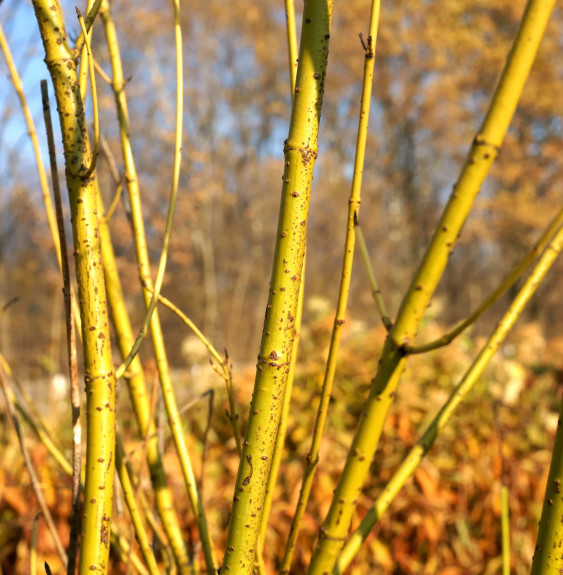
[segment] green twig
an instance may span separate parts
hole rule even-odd
[[[125,499],[131,518],[136,540],[138,541],[142,553],[151,575],[159,575],[159,571],[154,554],[141,518],[135,497],[134,489],[124,460],[124,451],[120,436],[116,437],[116,466]]]
[[[88,11],[86,18],[84,22],[86,31],[89,34],[94,22],[97,15],[100,9],[103,0],[95,0]],[[78,36],[77,40],[73,49],[74,59],[78,58],[84,46],[85,38],[82,34]]]
[[[60,443],[51,431],[35,405],[31,397],[24,387],[14,374],[10,366],[3,355],[0,353],[0,367],[8,376],[14,385],[17,391],[14,395],[13,400],[16,409],[29,424],[39,436],[42,443],[50,443],[54,445],[58,444],[57,448],[61,449]],[[18,395],[22,398],[24,403],[21,402]],[[72,467],[68,473],[72,474]]]
[[[75,7],[82,33],[85,39],[85,44],[90,74],[90,78],[92,95],[92,103],[94,123],[94,142],[91,163],[83,178],[89,178],[95,170],[98,156],[99,142],[99,120],[98,113],[97,94],[94,69],[94,61],[91,50],[87,31],[86,30],[83,18],[79,9]]]
[[[379,314],[383,324],[389,333],[393,326],[392,321],[388,312],[374,274],[362,230],[356,215],[354,220],[355,226],[355,232],[358,245],[369,281]]]
[[[118,40],[108,1],[104,0],[100,12],[104,25],[112,68],[113,88],[120,131],[122,152],[130,207],[130,217],[134,231],[135,247],[142,286],[152,289],[151,273],[143,219],[138,178],[131,144],[125,85]],[[179,457],[182,471],[188,494],[197,522],[208,563],[212,563],[212,549],[203,507],[197,491],[196,483],[179,416],[157,308],[155,309],[150,324],[152,340],[163,397],[173,438]],[[161,465],[156,468],[154,456],[151,473],[159,469],[159,474],[155,485],[160,514],[177,563],[182,575],[189,575],[192,571],[179,523],[173,509],[171,497]],[[125,340],[131,340],[129,319],[120,296],[121,328],[127,327],[127,336],[120,341],[120,348],[123,356],[127,356],[133,346],[125,347]],[[132,395],[137,411],[146,426],[150,423],[146,419],[147,409],[146,402],[140,403],[141,396]],[[152,299],[151,294],[147,289],[143,289],[143,296],[147,309]],[[158,458],[158,443],[156,440],[148,451]],[[178,47],[179,23],[175,17],[175,25]],[[182,82],[180,78],[177,83],[177,90],[181,91]],[[119,282],[113,281],[116,292],[120,289]],[[108,251],[112,249],[108,235]],[[213,567],[208,564],[208,571],[212,571]],[[110,291],[110,298],[114,291]]]
[[[181,310],[165,297],[159,294],[157,300],[178,316],[200,340],[213,358],[220,365],[220,372],[216,371],[221,378],[225,381],[228,397],[230,411],[229,416],[234,434],[238,452],[240,457],[241,451],[241,438],[238,423],[239,416],[238,416],[232,383],[232,373],[228,355],[222,357],[211,343],[199,329],[192,320],[189,319]],[[153,292],[148,287],[147,290]]]
[[[92,57],[92,58],[94,65],[95,70],[96,70],[105,83],[111,86],[113,83],[111,79],[105,72],[96,59]]]
[[[137,354],[146,335],[158,300],[164,278],[172,230],[172,226],[178,191],[182,148],[183,116],[183,74],[182,41],[179,8],[179,0],[173,0],[174,12],[174,25],[176,45],[176,84],[177,88],[176,95],[176,118],[173,172],[163,244],[156,277],[155,284],[142,326],[131,350],[121,366],[115,372],[118,379],[124,374]]]
[[[295,17],[294,0],[285,0],[286,28],[288,49],[289,71],[291,94],[292,99],[295,92],[296,78],[298,63],[297,37],[296,32]]]
[[[498,401],[493,402],[494,419],[498,430],[499,440],[499,452],[501,464],[500,479],[501,488],[500,492],[501,498],[501,531],[502,537],[501,539],[503,575],[510,575],[510,526],[509,503],[509,496],[508,487],[506,483],[506,474],[504,452],[504,435],[498,414]]]

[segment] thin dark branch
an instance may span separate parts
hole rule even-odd
[[[46,80],[41,80],[41,88],[44,117],[46,128],[50,161],[51,177],[54,195],[60,243],[64,298],[67,334],[67,346],[71,387],[72,424],[73,432],[73,467],[72,490],[72,507],[70,521],[70,537],[68,549],[68,556],[67,575],[74,575],[78,548],[80,500],[81,443],[80,404],[80,396],[78,378],[77,357],[72,300],[73,295],[71,289],[70,278],[62,204],[58,173],[48,92]]]
[[[41,489],[41,485],[32,463],[29,453],[25,445],[18,418],[12,402],[13,393],[9,385],[5,380],[1,368],[0,371],[0,382],[6,403],[7,411],[14,426],[20,447],[30,479],[32,487],[53,539],[58,554],[65,565],[67,564],[67,556],[58,534],[55,524],[44,497]]]

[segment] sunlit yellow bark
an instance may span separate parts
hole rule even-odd
[[[262,519],[260,525],[257,555],[257,560],[261,568],[263,561],[262,553],[266,536],[267,528],[283,453],[285,442],[295,375],[295,370],[299,348],[304,296],[304,281],[306,266],[306,253],[305,253],[301,278],[302,276],[294,328],[294,339],[290,366],[284,399],[272,462],[266,488]],[[291,102],[295,94],[295,87],[297,67],[297,44],[294,7],[294,0],[285,0],[287,33],[291,96]]]
[[[535,550],[532,564],[531,575],[559,575],[563,569],[563,555],[562,551],[563,541],[563,498],[561,494],[561,487],[563,480],[563,399],[560,404],[560,410],[555,440],[547,483],[545,491],[543,506]],[[563,241],[560,237],[559,245],[551,246],[552,254],[557,254]],[[563,236],[563,228],[559,232],[558,237]]]
[[[160,453],[154,422],[150,417],[150,405],[143,368],[140,359],[136,357],[129,368],[126,380],[131,397],[132,404],[141,436],[149,438],[147,443],[146,454],[158,512],[178,565],[182,569],[187,569],[189,559],[179,523],[175,510],[171,491],[168,484]],[[102,255],[108,302],[118,345],[123,359],[127,356],[135,340],[126,306],[118,273],[109,228],[106,222],[100,221],[100,236],[102,247]],[[99,213],[104,213],[101,203]]]
[[[115,456],[115,377],[112,359],[105,287],[101,261],[96,190],[94,183],[95,174],[87,178],[83,177],[91,163],[91,155],[82,100],[80,96],[76,66],[68,42],[61,8],[57,0],[33,0],[46,55],[45,61],[51,76],[56,96],[64,148],[67,187],[69,195],[74,240],[76,272],[82,324],[86,391],[87,397],[87,437],[86,470],[82,524],[82,536],[79,572],[83,574],[94,572],[106,573],[108,568]]]
[[[294,0],[285,0],[286,26],[288,49],[289,70],[292,98],[295,90],[296,74],[298,62],[298,59],[295,19]]]
[[[380,5],[379,0],[372,0],[369,30],[364,56],[364,74],[358,126],[354,172],[348,206],[347,228],[345,242],[339,292],[335,318],[333,327],[318,411],[316,417],[310,451],[307,456],[305,472],[295,512],[280,569],[281,574],[289,573],[294,551],[296,547],[301,523],[305,513],[319,459],[320,446],[328,413],[328,409],[333,385],[344,323],[345,325],[355,247],[355,223],[360,209],[362,180],[366,148],[368,125],[373,79],[376,43],[379,19]]]
[[[339,556],[335,573],[342,574],[354,557],[363,542],[404,485],[414,472],[433,445],[439,433],[446,425],[456,410],[475,384],[504,340],[560,252],[563,244],[563,230],[559,229],[559,233],[551,237],[551,241],[529,277],[506,313],[459,384],[455,388],[444,405],[423,434],[402,462],[358,527],[347,542]],[[536,573],[547,573],[547,571],[539,571]]]
[[[114,93],[119,124],[127,187],[131,208],[140,279],[147,289],[143,290],[145,305],[149,307],[153,293],[153,285],[143,220],[141,199],[136,167],[131,145],[129,121],[124,79],[117,35],[108,2],[104,0],[100,9],[100,15],[104,24],[112,68]],[[158,371],[173,438],[177,449],[188,494],[198,526],[209,574],[214,571],[215,559],[202,503],[200,499],[188,451],[184,440],[182,427],[174,394],[158,312],[155,308],[150,321],[150,331],[156,359]],[[166,519],[164,525],[176,558],[182,573],[189,573],[190,567],[184,544],[173,513],[170,509],[165,515]],[[164,475],[158,479],[161,500],[159,507],[160,512],[166,512],[166,504],[168,496],[164,490]],[[156,457],[156,443],[146,452]],[[144,409],[143,420],[149,413]],[[141,403],[137,402],[138,409]]]
[[[412,345],[425,311],[435,290],[473,203],[501,145],[534,59],[554,4],[554,0],[531,0],[525,12],[520,28],[486,117],[470,148],[467,158],[430,244],[400,308],[396,322],[384,345],[379,362],[379,367],[373,382],[341,477],[335,491],[329,512],[320,530],[319,539],[308,570],[308,575],[320,575],[331,571],[348,533],[352,518],[381,435],[382,429],[406,363],[406,346]]]
[[[266,486],[275,445],[292,354],[294,325],[298,303],[305,248],[307,220],[314,165],[317,154],[318,132],[327,62],[332,10],[332,2],[328,0],[310,0],[305,2],[295,93],[288,138],[284,144],[285,167],[283,177],[282,193],[271,282],[253,395],[242,455],[237,478],[226,549],[221,573],[251,574],[263,508]]]

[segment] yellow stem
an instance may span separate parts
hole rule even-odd
[[[91,50],[89,38],[85,26],[83,18],[78,8],[76,6],[76,10],[80,26],[85,39],[85,44],[90,75],[92,98],[92,103],[94,122],[94,145],[92,155],[91,164],[83,178],[88,178],[91,176],[95,169],[97,161],[99,145],[99,123],[96,86],[94,68],[94,61]]]
[[[113,86],[119,123],[126,181],[131,209],[131,216],[134,233],[136,253],[139,267],[139,274],[143,287],[143,296],[148,309],[159,290],[154,290],[151,298],[152,281],[142,214],[139,185],[136,168],[131,146],[126,94],[124,88],[125,83],[119,51],[118,41],[112,19],[108,1],[104,0],[102,4],[101,13],[105,28],[113,75]],[[206,562],[208,573],[213,573],[215,566],[213,548],[202,503],[198,491],[189,454],[187,448],[171,379],[163,336],[158,314],[155,308],[150,321],[151,335],[164,401],[175,446],[177,450],[186,487],[198,527]],[[181,57],[181,35],[177,1],[175,6],[175,30],[177,53],[177,70],[178,78],[177,85],[178,111],[182,103],[182,84],[179,65]],[[185,555],[185,546],[174,537],[173,549],[182,574],[187,575],[192,571]],[[179,140],[177,128],[176,135],[175,167],[180,154],[178,144]],[[163,252],[167,250],[167,245],[163,245]],[[169,220],[172,215],[169,208]],[[159,264],[159,270],[164,269]]]
[[[355,223],[360,209],[361,197],[361,190],[373,80],[376,42],[379,22],[380,0],[373,0],[371,6],[368,44],[363,54],[364,64],[363,82],[356,145],[354,172],[348,206],[347,226],[338,299],[319,406],[315,422],[310,450],[307,456],[305,470],[297,505],[279,572],[283,574],[289,573],[293,556],[297,543],[299,532],[311,491],[314,477],[319,460],[320,447],[328,412],[328,408],[333,386],[339,349],[346,317],[355,245]]]
[[[510,289],[521,276],[533,261],[542,253],[546,246],[551,240],[563,222],[563,208],[561,208],[557,214],[536,244],[528,253],[514,268],[501,283],[485,300],[474,312],[452,330],[435,341],[420,345],[414,346],[406,346],[405,349],[408,354],[418,354],[437,349],[447,345],[472,324],[504,294]]]
[[[55,0],[32,0],[46,55],[45,61],[52,78],[63,139],[66,168],[66,178],[73,228],[75,263],[82,326],[84,367],[87,404],[87,434],[86,471],[82,528],[82,539],[79,570],[80,575],[89,575],[94,569],[103,575],[108,568],[115,458],[115,377],[110,339],[109,321],[101,257],[95,173],[85,178],[92,160],[86,125],[86,121],[75,62],[68,44],[64,20],[59,2]]]
[[[284,169],[278,225],[269,294],[250,411],[236,483],[222,572],[234,571],[238,574],[250,574],[254,563],[266,489],[280,421],[292,357],[294,324],[297,311],[305,250],[307,221],[314,166],[318,150],[318,133],[327,63],[333,2],[325,0],[310,0],[305,3],[296,85],[288,138],[284,146]]]
[[[555,0],[530,0],[498,86],[482,126],[471,146],[465,163],[428,248],[403,301],[392,330],[387,338],[380,356],[377,372],[373,380],[343,472],[336,488],[328,514],[320,529],[320,534],[307,574],[320,575],[332,570],[349,530],[353,515],[380,439],[384,423],[406,364],[405,346],[412,345],[425,312],[446,266],[447,262],[482,184],[499,150],[536,54]]]
[[[362,521],[360,525],[353,533],[340,553],[334,573],[342,574],[359,549],[362,543],[431,448],[436,438],[483,372],[511,329],[563,247],[563,228],[561,228],[546,249],[531,274],[475,360],[437,415],[403,461]]]

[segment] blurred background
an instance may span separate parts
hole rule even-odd
[[[180,195],[163,293],[194,320],[219,350],[226,348],[235,363],[234,381],[243,427],[253,380],[271,268],[290,106],[289,74],[283,1],[192,0],[183,3],[185,125]],[[500,481],[509,485],[514,574],[529,573],[563,381],[563,261],[553,267],[502,350],[444,433],[368,541],[351,573],[460,575],[500,573]],[[380,286],[393,317],[424,251],[492,95],[524,9],[524,0],[422,1],[382,2],[360,220]],[[420,342],[434,339],[477,306],[534,243],[563,202],[563,6],[555,10],[504,145],[481,192],[421,329]],[[305,319],[284,460],[267,543],[269,568],[281,556],[299,488],[322,378],[338,288],[354,155],[364,56],[358,33],[368,34],[369,1],[336,2],[309,226]],[[70,436],[65,374],[67,370],[62,283],[53,252],[28,135],[4,59],[0,56],[0,306],[19,298],[0,318],[0,351],[55,421],[60,437],[68,443]],[[171,177],[175,107],[175,59],[171,2],[119,0],[112,3],[126,74],[131,128],[152,263],[160,257]],[[357,256],[335,388],[321,460],[296,559],[295,573],[303,573],[338,477],[385,337],[361,262]],[[444,351],[411,358],[385,429],[384,438],[358,508],[361,517],[477,353],[517,287]],[[162,310],[161,319],[181,405],[209,387],[217,387],[219,406],[207,443],[206,504],[218,545],[223,545],[238,460],[227,417],[225,393],[200,346],[170,312]],[[35,510],[17,446],[4,420],[0,480],[0,564],[4,573],[28,573],[27,550]],[[0,21],[12,48],[47,161],[39,81],[48,76],[31,1],[2,0]],[[113,239],[133,325],[139,328],[144,314],[126,202],[121,202],[111,220]],[[43,445],[35,442],[32,451],[61,533],[67,533],[69,487],[51,463]],[[119,172],[123,172],[112,90],[98,77],[101,128]],[[173,452],[167,448],[165,461],[190,546],[197,540]],[[200,406],[184,415],[191,452],[204,454],[206,410]],[[117,191],[106,157],[99,157],[98,172],[106,206]],[[125,391],[119,395],[119,424],[127,441],[135,433]],[[110,73],[103,28],[94,26],[93,52],[102,69]],[[71,41],[79,35],[73,1],[63,0]],[[150,386],[157,383],[148,339],[141,350]],[[60,178],[64,183],[62,148],[58,135]],[[42,537],[43,552],[54,555],[47,536]],[[296,2],[298,33],[303,4]]]
[[[273,251],[283,164],[282,150],[291,111],[284,7],[281,0],[248,4],[242,1],[193,0],[183,7],[185,124],[181,188],[164,292],[200,326],[220,350],[225,347],[236,362],[252,361],[258,349]],[[360,219],[381,288],[391,310],[395,313],[428,241],[492,95],[525,5],[523,0],[436,2],[383,2],[382,9]],[[561,203],[563,138],[563,10],[559,5],[554,14],[505,143],[464,230],[430,312],[443,326],[458,321],[477,305],[534,242]],[[0,348],[21,376],[33,378],[66,370],[62,285],[49,237],[28,135],[4,59],[0,62],[0,306],[16,296],[20,299],[0,320]],[[306,287],[305,325],[332,316],[338,288],[348,198],[352,175],[364,53],[357,34],[368,31],[369,1],[352,0],[335,8],[318,159],[312,196]],[[126,77],[134,144],[152,260],[156,263],[160,254],[171,177],[175,104],[175,66],[171,7],[163,0],[136,2],[122,0],[113,3]],[[39,80],[48,77],[30,1],[3,0],[0,18],[17,63],[42,144],[45,140],[40,98]],[[140,324],[143,313],[129,222],[122,202],[111,220],[113,238],[134,325]],[[562,262],[550,273],[523,319],[537,323],[545,337],[561,335],[563,316],[560,285]],[[378,321],[364,270],[357,257],[349,312],[371,329]],[[113,97],[109,87],[98,78],[101,129],[122,171]],[[188,361],[181,353],[186,329],[171,313],[161,312],[172,364],[181,367]],[[93,51],[100,65],[111,74],[102,26],[94,27]],[[104,157],[98,162],[101,186],[107,206],[116,190]],[[70,39],[76,39],[79,29],[73,2],[63,0]],[[487,333],[506,305],[506,299],[477,324],[475,333]],[[302,5],[296,3],[298,30]]]

